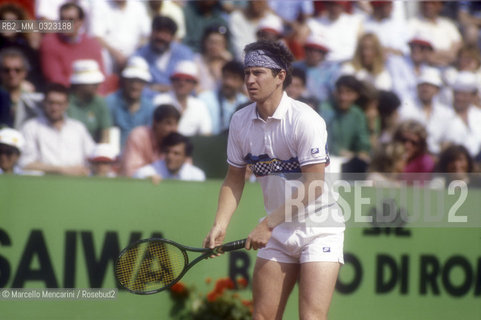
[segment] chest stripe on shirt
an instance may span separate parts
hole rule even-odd
[[[288,160],[281,160],[277,158],[271,158],[266,154],[255,156],[250,153],[244,157],[244,159],[256,177],[260,177],[272,174],[289,173],[297,173],[301,172],[300,164],[297,157],[293,157]]]

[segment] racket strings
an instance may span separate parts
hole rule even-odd
[[[159,241],[155,242],[142,243],[126,251],[119,259],[116,266],[117,277],[121,284],[128,289],[138,292],[146,292],[163,288],[171,284],[181,273],[187,261],[187,257],[184,251],[173,245]]]

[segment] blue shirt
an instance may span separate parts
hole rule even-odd
[[[136,112],[132,113],[128,110],[127,101],[126,103],[121,89],[107,96],[105,100],[111,113],[114,125],[120,128],[121,135],[120,139],[122,150],[124,146],[130,131],[137,126],[148,125],[152,124],[152,117],[154,108],[152,100],[148,98],[144,91],[142,94],[140,102],[140,107]]]
[[[203,91],[198,97],[200,99],[205,103],[209,111],[210,116],[212,121],[212,134],[218,134],[225,130],[228,130],[230,121],[232,115],[236,110],[239,105],[244,103],[249,100],[245,95],[241,93],[237,93],[235,97],[234,101],[229,101],[222,97],[221,96],[219,100],[219,95],[218,90]]]
[[[309,95],[314,97],[321,101],[325,101],[330,99],[331,92],[333,92],[334,87],[334,83],[333,79],[337,78],[339,71],[339,64],[331,62],[324,62],[314,67],[308,66],[304,61],[294,62],[293,66],[301,69],[305,71],[306,75],[306,89]]]
[[[134,55],[142,57],[147,61],[152,78],[152,83],[167,85],[170,85],[170,76],[173,72],[178,62],[185,60],[193,60],[194,55],[190,48],[185,45],[175,42],[171,42],[169,50],[161,54],[159,54],[152,50],[151,45],[148,44],[138,49]],[[166,61],[162,61],[163,59],[167,59]]]

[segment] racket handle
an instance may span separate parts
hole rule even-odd
[[[217,250],[220,252],[226,252],[241,249],[245,247],[245,244],[247,239],[241,239],[243,240],[238,240],[226,243],[226,244],[219,246]]]

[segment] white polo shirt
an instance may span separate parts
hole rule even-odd
[[[327,147],[327,134],[325,121],[309,106],[289,97],[284,93],[280,103],[274,114],[265,121],[258,115],[255,103],[251,104],[235,113],[232,118],[230,126],[227,151],[227,162],[232,166],[241,168],[249,165],[262,187],[266,212],[269,214],[284,204],[294,183],[298,181],[296,174],[301,173],[301,166],[320,163],[329,163],[329,157]],[[316,200],[316,209],[327,207],[335,203],[332,193],[328,192]],[[299,227],[298,223],[282,227],[289,229]]]
[[[166,165],[165,160],[158,160],[137,170],[133,176],[135,178],[143,179],[158,175],[164,179],[168,179],[188,181],[205,181],[206,177],[204,172],[199,168],[189,163],[184,163],[180,169],[176,174],[172,174],[168,169]]]
[[[19,160],[20,167],[22,167],[36,161],[51,165],[60,166],[66,166],[87,165],[87,159],[91,154],[95,146],[95,144],[83,123],[74,119],[66,118],[63,126],[59,130],[51,126],[44,116],[32,119],[26,122],[22,129],[22,133],[26,140],[26,144]]]
[[[445,141],[465,146],[468,150],[472,157],[476,157],[481,151],[481,112],[475,105],[469,107],[468,114],[468,121],[467,125],[458,115],[455,115],[450,124],[446,129]]]

